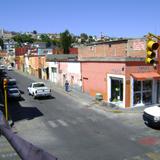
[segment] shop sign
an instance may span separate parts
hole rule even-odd
[[[133,42],[133,50],[139,50],[137,51],[144,50],[145,50],[145,41],[140,40],[136,40],[134,41]]]

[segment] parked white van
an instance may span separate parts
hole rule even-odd
[[[149,107],[144,109],[143,118],[144,121],[146,125],[157,128],[160,128],[160,106],[156,105],[155,106]]]

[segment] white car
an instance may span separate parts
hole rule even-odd
[[[146,125],[157,128],[160,128],[160,106],[154,105],[156,106],[149,107],[144,109],[143,118],[144,121]]]
[[[5,69],[5,66],[4,65],[0,65],[0,69]]]
[[[12,66],[8,66],[7,69],[9,71],[13,70]]]
[[[33,82],[33,84],[32,82],[28,88],[28,92],[30,96],[31,94],[34,98],[43,97],[51,97],[51,89],[48,88],[44,82]]]

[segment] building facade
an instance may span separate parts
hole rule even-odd
[[[49,80],[51,80],[53,82],[62,86],[65,84],[66,80],[69,82],[71,88],[77,89],[81,90],[82,85],[81,72],[81,66],[80,62],[77,61],[77,55],[73,54],[59,54],[55,55],[48,55],[47,57],[47,61],[49,68]]]
[[[97,44],[92,45],[81,48],[79,48],[79,59],[81,63],[82,79],[82,85],[83,91],[88,93],[92,96],[94,96],[98,93],[102,94],[104,100],[110,103],[113,103],[123,108],[141,106],[146,105],[150,105],[154,104],[159,103],[159,97],[158,90],[160,75],[158,74],[156,69],[151,66],[145,64],[145,43],[144,39],[134,39],[130,40],[124,40],[118,41],[108,42]]]

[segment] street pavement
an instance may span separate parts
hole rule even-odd
[[[160,136],[159,131],[152,130],[148,128],[143,124],[142,115],[144,107],[137,108],[131,109],[133,108],[127,109],[122,109],[118,107],[108,104],[107,103],[103,101],[99,102],[100,101],[95,101],[95,98],[90,96],[89,95],[73,89],[66,93],[64,88],[60,86],[53,85],[53,83],[47,80],[41,80],[33,76],[29,75],[26,73],[16,70],[14,70],[20,74],[22,74],[27,77],[30,76],[31,79],[35,81],[44,81],[53,91],[55,90],[60,93],[66,95],[64,96],[69,96],[73,98],[73,100],[77,101],[82,104],[88,108],[107,116],[112,119],[122,120],[122,122],[124,125],[132,127],[139,130],[140,132],[144,130],[145,128],[145,134],[144,132],[138,135],[133,136],[132,139],[134,141],[138,141],[142,145],[153,145],[154,148],[155,146],[154,152],[148,152],[144,155],[138,155],[125,160],[160,160]],[[18,160],[20,159],[14,150],[8,142],[2,135],[0,138],[0,160],[2,159],[8,160],[12,159],[13,160]],[[23,130],[25,129],[25,125],[27,125],[27,121],[23,121],[16,124],[16,127],[17,128],[12,128],[16,133],[16,129],[23,128]],[[30,125],[32,122],[32,127],[37,125],[37,119],[33,119],[32,121],[31,119]],[[51,123],[52,127],[55,127],[53,123]],[[62,124],[65,126],[65,123],[59,122]],[[37,126],[37,128],[41,127],[42,126]]]
[[[36,81],[41,81],[45,82],[46,85],[54,91],[55,90],[60,93],[71,97],[82,104],[87,107],[87,106],[90,107],[98,109],[106,112],[123,113],[142,113],[145,107],[141,107],[127,108],[121,108],[113,104],[110,104],[104,101],[99,101],[95,100],[95,97],[92,97],[88,94],[76,89],[72,88],[69,89],[69,92],[66,92],[64,87],[61,86],[52,82],[49,80],[40,79],[32,75],[30,75],[24,72],[17,70],[15,70],[15,71],[24,76],[29,77],[33,80]]]

